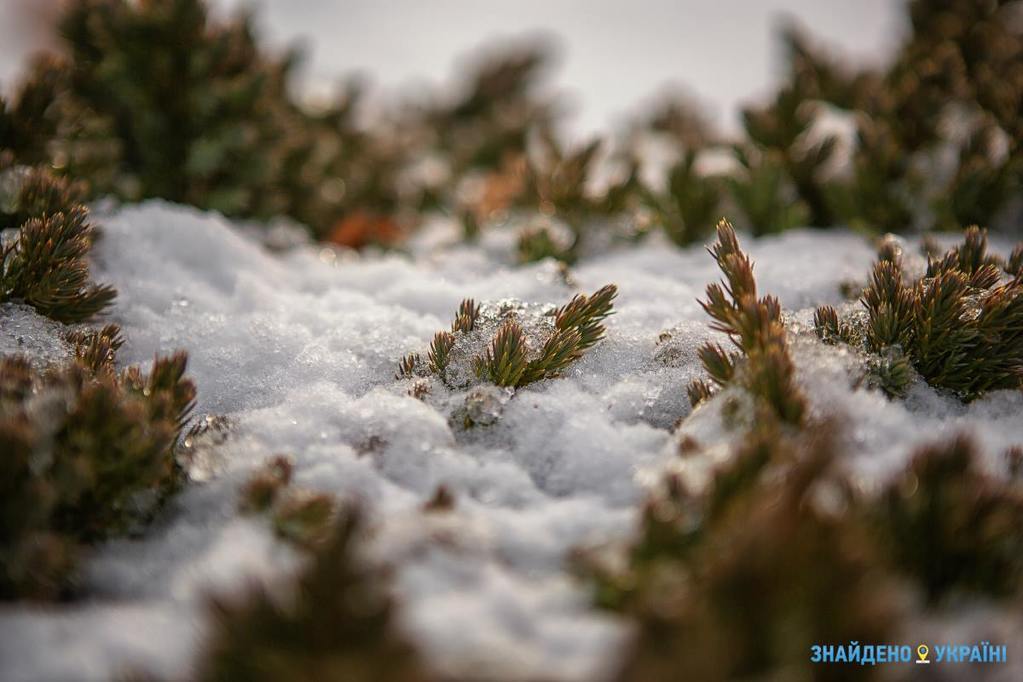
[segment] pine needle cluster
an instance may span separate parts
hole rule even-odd
[[[725,333],[736,350],[730,351],[715,343],[706,343],[699,350],[700,359],[712,382],[720,388],[737,379],[762,406],[768,409],[784,422],[798,425],[804,416],[804,400],[795,382],[795,369],[788,350],[780,305],[773,296],[758,297],[752,262],[740,247],[734,230],[730,223],[722,219],[717,228],[717,242],[708,249],[725,276],[724,282],[708,285],[706,292],[707,300],[699,303],[713,320],[712,329]],[[710,387],[705,381],[698,380],[690,386],[689,395],[695,404],[710,394]]]
[[[1023,493],[1015,486],[987,473],[975,444],[968,438],[962,436],[920,449],[903,473],[885,490],[875,516],[885,535],[887,548],[897,565],[920,581],[928,599],[934,602],[954,589],[967,589],[1002,597],[1019,593],[1023,585],[1023,533],[1018,522],[1023,512]]]
[[[315,549],[287,595],[271,594],[266,587],[251,587],[243,596],[214,598],[209,605],[214,625],[200,658],[197,680],[272,680],[289,679],[400,682],[421,682],[434,678],[426,671],[416,650],[398,630],[386,570],[361,555],[367,526],[362,512],[350,504],[340,509],[324,543]]]
[[[554,312],[554,329],[535,358],[528,359],[524,331],[515,320],[507,320],[498,331],[488,348],[473,360],[473,367],[477,376],[499,386],[520,387],[538,381],[559,376],[564,370],[604,337],[605,331],[603,320],[613,313],[613,302],[618,293],[616,285],[607,285],[588,296],[580,294]]]
[[[901,615],[890,577],[882,571],[883,557],[854,514],[836,516],[816,502],[822,488],[845,504],[853,504],[850,490],[841,484],[833,470],[834,448],[826,426],[795,433],[766,418],[738,445],[730,461],[717,467],[705,489],[695,487],[677,474],[668,474],[643,509],[638,535],[627,551],[624,564],[592,560],[587,567],[595,578],[597,604],[632,618],[637,634],[626,650],[624,661],[613,680],[691,679],[708,680],[815,677],[822,669],[809,662],[810,646],[818,642],[886,641],[894,635]],[[870,671],[842,669],[842,679],[870,678]]]
[[[966,231],[964,241],[940,257],[930,259],[925,276],[911,282],[898,258],[878,260],[861,300],[869,316],[864,334],[866,350],[883,355],[896,348],[932,386],[950,390],[965,400],[971,400],[990,390],[1020,388],[1023,384],[1023,278],[1007,272],[1013,266],[988,252],[986,231],[973,226]],[[848,343],[849,338],[842,338],[842,326],[827,309],[816,312],[820,323],[817,329],[822,338],[836,338],[835,324],[839,329],[836,337]]]
[[[834,642],[878,642],[897,638],[903,627],[927,617],[927,610],[965,593],[1014,599],[1023,594],[1023,536],[1016,522],[1023,504],[1017,484],[984,472],[976,446],[965,436],[921,448],[880,494],[862,492],[835,464],[841,456],[834,424],[808,424],[796,432],[766,418],[758,423],[736,447],[728,461],[716,467],[705,486],[670,472],[644,506],[638,535],[627,550],[624,563],[584,555],[583,568],[594,581],[596,604],[632,618],[638,629],[615,679],[634,680],[686,678],[707,679],[819,677],[822,669],[808,661],[811,645]],[[876,673],[868,667],[840,667],[835,679],[872,679]],[[925,599],[899,599],[908,585]]]
[[[122,342],[117,326],[110,325],[96,332],[78,332],[68,337],[75,348],[75,357],[63,365],[40,370],[19,356],[0,357],[0,443],[3,487],[0,520],[0,597],[48,599],[58,597],[71,590],[75,555],[81,545],[133,529],[148,519],[180,484],[182,476],[174,456],[174,445],[194,404],[195,386],[184,377],[186,358],[183,353],[156,358],[148,376],[132,365],[119,373],[114,368],[115,352]]]
[[[522,325],[512,316],[504,320],[482,353],[471,356],[470,365],[476,377],[502,387],[519,387],[557,376],[605,337],[606,330],[603,322],[613,311],[613,303],[618,293],[616,285],[606,285],[589,296],[578,294],[569,303],[549,313],[554,322],[550,334],[538,350],[531,349]],[[471,299],[465,299],[460,305],[450,330],[435,333],[425,364],[417,353],[412,353],[401,359],[395,379],[406,379],[430,373],[444,379],[452,361],[452,354],[459,346],[467,348],[469,338],[476,329],[481,307]]]
[[[6,226],[17,227],[16,234],[0,244],[0,302],[15,301],[30,305],[39,313],[61,322],[75,322],[89,319],[107,308],[117,295],[112,287],[91,283],[87,258],[94,238],[94,229],[88,221],[88,210],[80,204],[80,187],[39,168],[14,167],[11,153],[0,153],[0,182],[4,185],[0,199],[0,218]]]

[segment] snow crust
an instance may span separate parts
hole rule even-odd
[[[590,681],[607,675],[628,632],[624,624],[590,608],[586,588],[571,577],[566,561],[572,549],[625,540],[633,529],[644,490],[664,467],[676,464],[679,437],[724,447],[738,434],[724,428],[717,399],[702,407],[673,434],[672,429],[690,410],[684,386],[702,373],[695,351],[714,334],[696,300],[719,273],[703,248],[678,249],[657,237],[586,260],[565,274],[552,262],[522,267],[509,263],[508,234],[487,234],[479,245],[460,245],[448,225],[438,224],[417,237],[409,254],[353,255],[307,244],[272,254],[247,231],[215,215],[156,201],[97,216],[105,234],[95,248],[95,276],[120,291],[111,319],[124,327],[120,362],[149,364],[155,352],[186,348],[199,390],[199,414],[226,415],[232,426],[226,443],[210,451],[203,469],[144,538],[115,540],[97,548],[85,566],[88,600],[71,606],[0,606],[0,679],[109,678],[127,669],[144,669],[174,678],[187,675],[205,626],[203,596],[289,575],[298,559],[261,521],[236,512],[238,487],[272,454],[287,453],[295,459],[296,484],[364,501],[375,523],[372,552],[395,566],[403,624],[441,671]],[[851,232],[806,230],[758,240],[742,239],[755,261],[759,289],[779,297],[790,319],[798,372],[816,414],[842,417],[852,467],[868,489],[900,466],[915,446],[965,429],[974,433],[993,458],[1006,446],[1023,442],[1023,394],[1001,391],[966,406],[918,382],[903,403],[851,386],[852,352],[816,343],[809,328],[813,305],[842,303],[840,283],[865,278],[875,254],[870,244]],[[422,401],[408,394],[415,380],[395,380],[396,362],[409,351],[425,354],[435,331],[446,329],[464,297],[490,303],[512,298],[529,305],[564,304],[577,292],[590,293],[606,283],[617,283],[620,292],[606,338],[561,377],[531,385],[512,395],[491,395],[490,422],[465,429],[457,417],[473,388],[451,389],[433,378]],[[3,309],[3,350],[17,343],[59,352],[56,329],[25,309]],[[449,513],[423,514],[419,509],[441,483],[455,495],[456,507]]]

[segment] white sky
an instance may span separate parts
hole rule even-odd
[[[767,92],[780,63],[774,29],[784,16],[795,17],[823,41],[860,60],[883,60],[902,30],[902,3],[897,0],[532,0],[509,2],[456,0],[212,0],[222,10],[255,5],[263,34],[276,46],[300,42],[306,47],[309,82],[321,87],[334,82],[339,74],[360,70],[387,94],[420,84],[449,82],[460,57],[495,39],[521,37],[538,33],[558,39],[561,59],[551,82],[571,93],[575,129],[581,133],[608,128],[665,86],[684,83],[724,125],[733,126],[740,104]],[[21,56],[39,46],[39,39],[14,16],[17,5],[32,6],[53,0],[0,0],[0,80],[9,81]]]

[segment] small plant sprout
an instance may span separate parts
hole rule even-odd
[[[455,318],[452,324],[452,332],[456,332],[460,331],[466,333],[473,331],[480,309],[473,299],[464,299],[460,305]]]
[[[949,390],[965,400],[972,400],[988,390],[1023,387],[1023,279],[1018,274],[1003,282],[1002,260],[987,252],[987,237],[983,230],[973,227],[966,230],[964,241],[940,257],[930,259],[926,274],[917,281],[908,280],[898,259],[888,258],[877,262],[861,300],[866,311],[865,346],[867,351],[884,356],[892,347],[901,349],[901,353],[932,386]],[[825,338],[838,323],[840,333],[843,325],[828,314],[824,328]],[[898,383],[905,373],[893,366],[887,374]],[[1007,268],[1013,268],[1011,256]]]
[[[524,328],[524,321],[509,308],[499,309],[496,314],[488,313],[485,329],[497,328],[488,345],[473,354],[472,344],[477,343],[482,315],[480,306],[471,299],[462,301],[453,323],[451,332],[442,331],[435,334],[428,353],[425,369],[447,382],[451,379],[449,369],[457,375],[457,365],[468,366],[475,378],[502,387],[514,388],[558,376],[587,351],[603,339],[606,331],[604,321],[612,312],[618,289],[613,285],[607,285],[590,295],[578,294],[564,306],[545,312],[536,319],[544,321],[539,325],[546,338],[541,344],[531,336],[533,326],[531,322]],[[423,367],[418,354],[410,354],[401,361],[396,378],[402,379],[421,375]]]
[[[816,334],[823,342],[831,344],[842,342],[848,343],[851,337],[851,332],[847,325],[842,324],[835,308],[831,306],[821,306],[815,311],[814,320],[814,330]]]
[[[455,338],[453,334],[445,331],[440,331],[435,334],[428,356],[428,365],[431,371],[436,374],[441,374],[448,365],[450,352],[455,343]]]
[[[733,227],[723,219],[717,226],[718,240],[708,249],[725,276],[724,282],[707,286],[707,300],[699,303],[713,320],[712,328],[727,335],[739,352],[728,352],[716,344],[708,343],[700,348],[699,354],[704,367],[715,384],[723,386],[738,378],[754,397],[783,421],[793,424],[801,423],[804,410],[804,399],[795,384],[793,363],[789,354],[778,300],[770,296],[758,298],[752,263],[747,255],[741,250]],[[690,396],[703,400],[708,394],[705,385],[691,385]]]
[[[578,348],[581,352],[587,350],[603,338],[605,330],[602,321],[613,312],[613,302],[617,295],[617,287],[613,285],[606,285],[590,296],[578,295],[568,304],[556,311],[555,316],[555,325],[558,330],[568,330],[574,328],[578,330],[580,338]]]
[[[478,378],[487,380],[498,386],[518,386],[525,374],[527,366],[525,340],[521,325],[510,319],[500,328],[483,356],[477,356],[473,362],[474,370]]]
[[[399,362],[398,370],[395,375],[395,379],[406,379],[416,376],[417,369],[421,366],[421,359],[419,354],[411,353],[402,358]]]

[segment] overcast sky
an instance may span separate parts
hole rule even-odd
[[[897,0],[525,0],[502,2],[459,0],[213,0],[221,11],[254,4],[263,34],[275,46],[299,42],[306,47],[309,82],[320,86],[334,82],[339,74],[360,70],[385,92],[394,93],[417,84],[449,82],[460,58],[495,39],[519,38],[537,33],[557,39],[561,55],[551,82],[571,93],[575,128],[583,133],[608,128],[668,84],[682,85],[699,97],[722,123],[733,126],[740,103],[767,92],[780,65],[775,29],[784,16],[794,17],[824,41],[862,61],[885,59],[902,30],[902,3]],[[15,6],[37,7],[51,0],[0,0],[0,78],[8,82],[24,53],[40,46],[40,40],[15,14]]]

